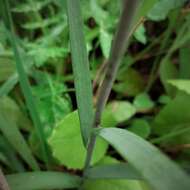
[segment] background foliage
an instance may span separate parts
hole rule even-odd
[[[84,166],[86,151],[80,131],[80,125],[75,95],[74,78],[72,70],[72,63],[69,39],[69,31],[66,6],[66,1],[56,0],[10,0],[10,10],[13,20],[13,26],[16,36],[12,36],[13,42],[27,75],[33,101],[27,99],[27,91],[26,84],[19,83],[19,73],[17,69],[20,59],[16,59],[9,41],[10,35],[3,23],[3,19],[0,19],[0,145],[0,164],[6,174],[18,173],[28,171],[48,168],[53,171],[64,171],[72,174],[81,175],[81,171]],[[104,110],[101,125],[104,132],[108,128],[121,128],[125,130],[127,140],[127,131],[131,132],[153,144],[169,157],[189,174],[190,146],[190,45],[190,3],[186,0],[143,0],[134,21],[134,27],[131,33],[130,44],[121,65],[109,99],[109,103]],[[80,0],[84,26],[84,33],[90,70],[90,76],[93,83],[94,103],[97,97],[97,89],[101,82],[104,75],[102,71],[109,54],[113,37],[122,7],[122,1],[100,0]],[[134,161],[133,155],[129,150],[123,158],[108,144],[109,140],[100,132],[104,139],[98,137],[96,146],[92,161],[92,166],[98,166],[123,163],[125,159]],[[139,180],[122,179],[118,180],[88,179],[84,184],[84,188],[88,190],[99,189],[118,189],[141,190],[150,189],[147,184]],[[30,186],[15,188],[13,177],[9,174],[7,178],[13,190],[30,189]],[[64,184],[68,189],[78,186],[78,177],[71,182]],[[37,119],[33,110],[28,109],[28,103],[36,108]],[[145,161],[142,153],[138,155],[141,162]],[[43,185],[32,189],[43,189],[48,187]],[[52,180],[56,180],[57,172],[53,174]],[[81,75],[85,81],[85,72],[81,71]],[[18,176],[19,180],[23,180],[22,176]],[[90,110],[93,105],[88,105]],[[146,177],[151,181],[151,176]],[[64,187],[59,185],[54,188]],[[65,176],[59,176],[61,180]],[[88,112],[89,118],[92,113]],[[69,175],[65,178],[70,180]],[[40,176],[41,172],[36,174]]]

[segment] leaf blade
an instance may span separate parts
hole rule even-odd
[[[93,118],[93,112],[92,95],[92,91],[90,75],[88,59],[86,47],[84,38],[82,18],[80,8],[80,4],[79,0],[67,0],[67,10],[69,26],[70,38],[72,61],[73,68],[76,93],[77,102],[79,113],[81,129],[84,144],[86,145],[89,137],[90,137],[91,129]]]
[[[80,182],[80,178],[76,176],[63,173],[59,172],[28,172],[24,173],[8,175],[6,176],[8,183],[10,186],[12,190],[31,190],[46,189],[48,190],[62,188],[74,188],[79,187]]]
[[[128,160],[130,164],[136,168],[141,174],[146,181],[153,187],[156,189],[169,190],[167,189],[181,190],[179,189],[187,190],[190,188],[190,184],[189,179],[185,173],[174,163],[167,158],[167,157],[160,153],[160,151],[150,144],[139,137],[125,130],[113,128],[109,128],[105,129],[101,129],[98,134],[104,139],[108,141],[124,158]],[[142,163],[142,160],[147,161]]]

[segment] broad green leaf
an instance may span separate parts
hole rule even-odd
[[[189,62],[190,58],[190,48],[182,48],[178,51],[180,51],[180,61],[179,65],[180,69],[179,68],[180,78],[186,79],[190,78],[190,66]]]
[[[44,189],[48,190],[57,189],[61,189],[65,188],[68,189],[72,188],[71,189],[79,187],[81,179],[77,176],[72,175],[64,173],[58,172],[52,172],[46,171],[48,172],[28,172],[24,173],[7,175],[6,177],[11,190],[35,190]]]
[[[133,121],[129,128],[126,128],[130,131],[138,135],[143,138],[147,138],[150,134],[151,132],[151,128],[148,122],[144,119],[137,119],[133,120]]]
[[[39,170],[38,165],[33,156],[30,149],[25,141],[25,140],[19,130],[14,121],[15,120],[11,120],[8,112],[6,112],[6,108],[2,105],[1,104],[0,117],[0,129],[3,134],[7,139],[9,142],[20,155],[33,170]]]
[[[1,6],[4,24],[6,28],[6,30],[7,36],[12,47],[16,64],[16,69],[18,73],[20,85],[26,101],[26,104],[32,119],[35,127],[41,144],[41,149],[43,153],[44,159],[45,161],[46,159],[46,165],[48,165],[48,151],[43,132],[43,127],[40,120],[36,107],[32,94],[30,86],[29,80],[26,73],[23,62],[23,58],[19,50],[17,43],[17,38],[16,38],[13,30],[11,14],[10,13],[9,2],[4,0],[0,0],[2,6]]]
[[[137,111],[141,112],[149,110],[153,108],[154,107],[154,103],[151,99],[149,95],[145,93],[140,93],[142,94],[137,95],[134,100],[133,103],[137,110]]]
[[[169,84],[168,83],[167,81],[171,79],[173,79],[177,78],[178,74],[177,68],[175,66],[170,60],[166,60],[161,63],[159,73],[160,71],[160,78],[163,85],[166,91],[170,96],[174,96],[175,95],[175,91],[176,91],[174,87]]]
[[[190,124],[190,95],[189,95],[185,93],[179,93],[176,97],[176,98],[172,100],[165,106],[161,110],[157,115],[154,120],[152,124],[153,130],[155,134],[159,135],[161,139],[162,139],[162,135],[167,137],[168,135],[168,138],[164,138],[163,139],[164,140],[159,140],[159,143],[180,144],[189,143],[190,141],[190,135],[189,137],[190,132],[189,128]],[[184,133],[179,133],[177,132],[181,130],[185,130]],[[175,135],[174,136],[171,134],[171,136],[169,135],[170,133],[174,133]]]
[[[129,119],[133,116],[134,116],[136,112],[136,108],[130,103],[126,101],[115,101],[108,103],[108,104],[105,109],[102,116],[101,125],[104,127],[114,127],[119,123],[121,123]]]
[[[83,31],[83,25],[80,7],[80,1],[78,0],[67,0],[67,10],[69,26],[70,39],[71,47],[72,63],[74,75],[74,79],[76,91],[77,104],[78,106],[80,122],[81,132],[84,144],[86,145],[91,132],[91,128],[93,119],[93,113],[92,92],[92,88],[90,76],[88,57],[85,42]]]
[[[57,125],[49,139],[49,143],[53,153],[53,156],[60,161],[60,163],[70,168],[78,169],[82,169],[84,165],[86,154],[86,150],[84,145],[83,144],[80,132],[80,125],[79,121],[78,112],[76,111],[69,114]],[[104,155],[106,151],[107,147],[107,143],[101,139],[97,139],[96,145],[93,156],[92,160],[92,164],[93,164],[100,160]]]
[[[134,34],[134,36],[136,39],[137,40],[142,43],[145,44],[147,43],[147,39],[146,34],[145,35],[146,30],[143,24],[141,24],[137,29]]]
[[[168,83],[174,86],[178,89],[183,91],[189,94],[190,96],[190,80],[180,79],[176,80],[169,80]]]
[[[59,160],[61,164],[65,165],[70,168],[76,168],[83,169],[86,154],[86,150],[82,142],[79,123],[78,112],[75,111],[69,114],[59,123],[57,125],[49,139],[49,143],[53,153],[53,156]],[[102,121],[101,122],[101,126],[106,127],[115,127],[119,123],[124,121],[132,117],[135,113],[135,109],[130,103],[123,101],[116,101],[109,104],[108,105],[103,113]],[[100,160],[104,155],[107,149],[107,143],[101,139],[97,139],[96,147],[93,155],[92,164],[93,164]]]
[[[114,128],[106,128],[102,129],[98,132],[100,136],[111,144],[123,157],[125,159],[141,174],[145,181],[151,185],[155,190],[170,190],[168,189],[177,190],[189,190],[190,184],[189,176],[187,176],[183,170],[167,157],[163,154],[155,147],[148,142],[144,140],[138,136],[126,130]]]
[[[164,20],[166,18],[170,11],[176,8],[183,6],[184,4],[187,0],[159,0],[153,7],[149,13],[148,14],[148,18],[150,18],[150,19],[155,21]]]
[[[92,13],[93,16],[95,20],[100,26],[100,27],[104,25],[103,24],[108,15],[106,11],[101,8],[97,2],[97,0],[90,0],[90,6]]]
[[[109,57],[110,49],[111,49],[112,35],[110,34],[102,28],[100,30],[100,44],[104,57],[107,58]]]
[[[107,189],[116,190],[148,190],[145,186],[145,184],[141,181],[135,179],[137,178],[141,178],[141,176],[136,173],[132,168],[128,167],[126,163],[122,163],[122,164],[117,160],[115,158],[109,157],[104,157],[97,165],[94,169],[96,170],[95,173],[96,177],[93,176],[92,179],[87,179],[84,183],[84,190],[103,190]],[[115,179],[113,178],[114,174],[116,174],[117,175]],[[104,174],[108,176],[105,179]],[[130,174],[131,171],[134,172]],[[108,167],[111,166],[111,168]],[[123,170],[126,169],[126,171]]]

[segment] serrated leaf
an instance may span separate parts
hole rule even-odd
[[[12,9],[13,12],[22,13],[27,13],[31,11],[35,11],[36,12],[38,11],[52,2],[52,0],[45,0],[41,1],[34,1],[31,3],[26,3],[20,4],[16,7]]]
[[[106,128],[99,130],[98,134],[104,139],[110,143],[121,155],[125,159],[141,174],[145,181],[149,184],[156,190],[170,190],[168,189],[177,190],[189,190],[190,186],[189,176],[178,166],[172,161],[167,157],[160,152],[157,148],[153,146],[148,142],[144,140],[138,136],[126,130],[114,128]],[[142,162],[143,159],[146,162]]]
[[[22,26],[24,29],[33,30],[40,28],[48,27],[48,26],[58,23],[60,21],[60,17],[58,16],[56,16],[52,18],[45,19],[41,21],[32,22],[23,24]]]

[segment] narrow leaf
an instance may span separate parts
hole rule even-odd
[[[37,110],[35,104],[30,87],[30,84],[24,67],[23,60],[19,51],[17,44],[17,40],[14,34],[13,30],[12,23],[8,1],[4,0],[1,0],[2,10],[3,17],[5,26],[6,26],[7,32],[6,32],[8,36],[10,42],[12,46],[13,52],[14,50],[14,55],[16,63],[16,67],[18,74],[20,83],[26,102],[28,108],[35,126],[40,141],[41,147],[44,157],[46,164],[48,164],[48,152],[47,145],[45,141],[45,135],[44,137],[43,127],[40,120],[39,115],[37,112]]]
[[[174,163],[170,160],[164,155],[156,148],[146,141],[130,132],[126,130],[114,128],[106,128],[100,130],[99,133],[100,136],[111,144],[130,164],[135,167],[146,181],[156,190],[170,190],[168,189],[177,190],[190,190],[190,184],[189,177]]]
[[[63,173],[59,172],[26,172],[26,173],[7,175],[6,177],[11,190],[36,190],[43,189],[50,190],[54,189],[71,188],[75,188],[79,187],[80,182],[80,178],[76,176]]]
[[[92,123],[93,117],[93,112],[92,95],[92,91],[90,75],[88,58],[85,41],[83,31],[83,25],[80,7],[80,1],[78,0],[67,0],[67,5],[68,17],[69,25],[70,39],[71,47],[72,61],[73,67],[74,77],[76,92],[77,102],[79,113],[81,129],[83,140],[83,142],[86,146],[91,130]]]
[[[11,121],[9,117],[9,113],[4,112],[3,110],[3,106],[1,106],[0,115],[0,129],[5,137],[6,137],[9,142],[15,149],[26,162],[32,169],[37,170],[39,169],[37,164],[29,148],[20,132],[14,122]]]

